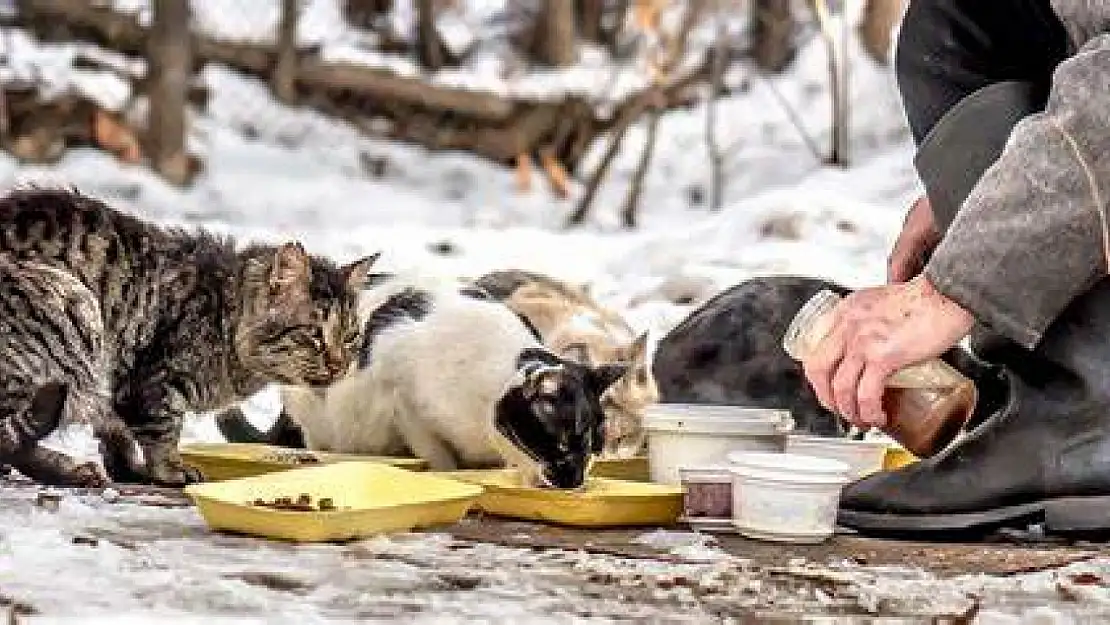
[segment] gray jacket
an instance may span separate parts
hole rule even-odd
[[[1030,349],[1037,345],[1046,329],[1072,301],[1110,273],[1110,33],[1110,0],[1052,0],[1053,7],[1068,31],[1074,53],[1057,67],[1045,110],[1024,118],[1015,126],[998,159],[974,185],[924,272],[940,291],[969,310],[997,332]]]

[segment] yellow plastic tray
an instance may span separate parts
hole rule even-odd
[[[563,490],[520,486],[519,474],[511,469],[498,470],[459,471],[434,474],[484,486],[486,490],[477,500],[474,507],[492,515],[572,526],[596,528],[626,526],[669,525],[676,523],[683,509],[683,491],[676,486],[592,477],[588,478],[584,488],[577,490]]]
[[[207,481],[218,481],[248,477],[296,468],[324,465],[342,461],[378,462],[416,471],[424,470],[427,466],[426,462],[413,458],[400,458],[314,452],[253,443],[197,443],[182,446],[180,452],[185,463],[199,470]],[[319,463],[298,463],[280,458],[306,454],[318,458]]]
[[[888,471],[900,468],[918,461],[918,460],[913,454],[898,446],[891,446],[887,448],[884,458],[884,464],[883,469]]]
[[[211,529],[297,542],[343,541],[387,533],[454,523],[464,516],[483,492],[480,486],[434,476],[429,473],[417,473],[375,462],[339,462],[332,464],[296,469],[234,480],[188,485],[185,491],[196,503],[200,513]],[[290,497],[295,500],[302,494],[308,494],[316,501],[324,497],[332,498],[337,509],[333,511],[310,512],[278,510],[250,505],[257,498],[272,500],[278,497]]]
[[[595,477],[644,482],[650,482],[650,474],[647,456],[638,456],[627,459],[596,459],[591,466],[590,476]]]

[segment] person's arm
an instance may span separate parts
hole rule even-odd
[[[1046,109],[1019,121],[998,160],[987,170],[972,191],[923,272],[936,289],[1000,333],[1029,349],[1037,345],[1044,331],[1072,300],[1107,274],[1110,257],[1110,231],[1107,226],[1107,203],[1110,198],[1110,33],[1094,38],[1056,68]]]

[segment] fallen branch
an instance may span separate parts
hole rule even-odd
[[[381,136],[382,118],[390,122],[386,137],[416,143],[432,150],[453,149],[469,151],[511,167],[523,152],[535,158],[543,153],[552,154],[565,174],[573,173],[597,136],[629,123],[645,111],[644,99],[654,99],[661,90],[666,108],[688,100],[692,87],[705,79],[705,66],[624,99],[612,112],[603,114],[581,98],[569,97],[563,102],[533,101],[434,85],[418,78],[399,76],[385,70],[351,64],[324,62],[312,48],[296,48],[296,63],[291,62],[287,48],[284,67],[295,67],[295,101],[348,121],[363,131]],[[20,0],[20,24],[44,38],[55,36],[88,41],[127,55],[144,56],[149,34],[136,18],[84,0]],[[193,34],[194,71],[207,63],[219,63],[263,80],[271,80],[279,62],[276,44],[233,43]]]

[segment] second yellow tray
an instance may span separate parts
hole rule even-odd
[[[459,471],[433,474],[483,486],[485,490],[475,504],[475,508],[492,515],[572,526],[595,528],[629,526],[664,526],[676,523],[683,509],[683,491],[676,486],[594,477],[588,478],[584,488],[577,490],[562,490],[521,486],[517,472],[510,469],[503,470]]]

